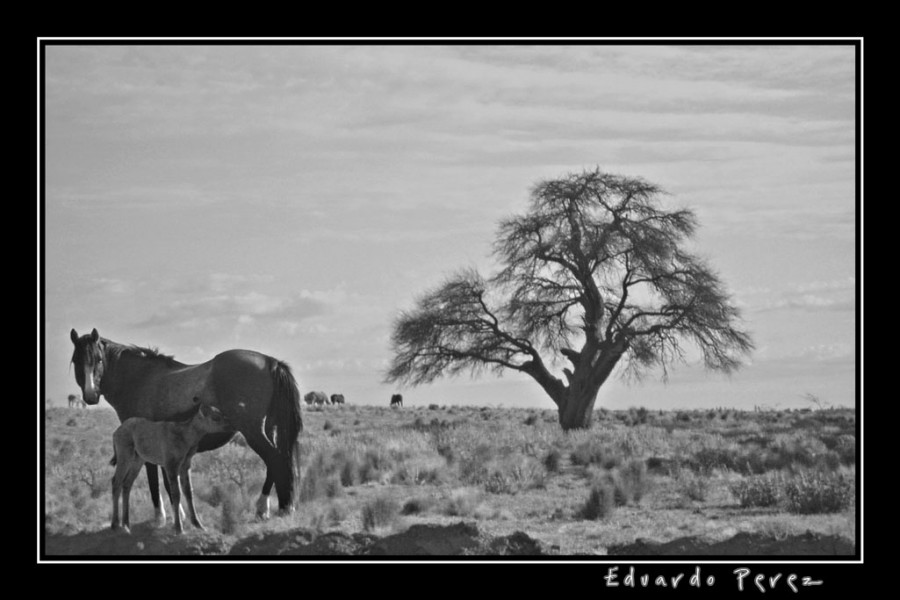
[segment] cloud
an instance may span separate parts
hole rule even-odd
[[[735,290],[735,301],[738,306],[751,312],[761,313],[782,310],[800,310],[808,312],[831,311],[856,311],[856,277],[850,276],[844,278],[796,283],[792,284],[779,292],[774,288],[759,286],[749,286]]]
[[[796,284],[794,285],[794,289],[800,293],[806,293],[828,291],[846,291],[855,290],[856,286],[856,279],[853,275],[845,278],[825,281],[818,281]]]
[[[762,312],[785,309],[797,309],[811,311],[831,310],[836,311],[854,310],[856,305],[854,299],[838,299],[825,297],[813,294],[804,294],[804,295],[781,299],[767,304],[764,306],[756,309],[757,312]]]
[[[127,281],[122,279],[116,278],[99,277],[92,280],[94,286],[96,286],[98,291],[104,294],[111,294],[120,295],[133,293],[140,284],[134,281]]]
[[[319,359],[297,364],[297,371],[304,373],[307,377],[346,376],[364,374],[371,375],[381,373],[385,362],[380,359],[346,358],[338,358],[336,359]]]
[[[800,359],[811,359],[817,361],[830,361],[851,358],[856,356],[855,348],[851,344],[843,343],[832,343],[828,344],[818,344],[805,347],[793,356]]]
[[[184,328],[214,328],[229,324],[235,324],[248,326],[258,322],[276,322],[287,319],[298,321],[327,313],[327,306],[321,301],[296,295],[288,297],[273,296],[257,292],[251,292],[244,294],[224,294],[188,298],[176,301],[166,308],[135,324],[139,328],[168,327],[172,326]]]
[[[705,227],[714,228],[721,234],[751,235],[764,238],[787,238],[803,241],[817,240],[826,238],[853,241],[856,237],[856,212],[852,205],[852,195],[847,197],[845,203],[836,198],[832,202],[844,205],[831,207],[809,206],[814,201],[799,197],[806,192],[803,185],[797,185],[793,191],[795,207],[776,207],[746,203],[734,202],[729,205],[727,210],[714,210],[704,207],[698,211]],[[775,192],[771,195],[775,198],[781,198],[782,193]]]

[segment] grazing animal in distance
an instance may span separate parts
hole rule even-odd
[[[318,391],[311,391],[304,396],[304,400],[307,405],[315,405],[319,406],[323,405],[330,404],[330,401],[328,397],[324,392]]]
[[[68,394],[68,408],[86,408],[87,405],[83,399],[78,396],[74,394]]]
[[[393,394],[391,398],[390,405],[392,407],[397,406],[402,407],[403,403],[403,399],[401,394]]]
[[[300,407],[300,393],[289,366],[281,360],[250,350],[238,349],[224,351],[204,363],[190,365],[182,363],[153,349],[122,344],[100,336],[95,328],[90,334],[79,336],[73,328],[71,334],[75,378],[88,405],[97,405],[102,395],[116,411],[121,423],[134,416],[157,421],[183,421],[194,413],[194,398],[199,397],[203,403],[216,406],[230,422],[231,430],[207,434],[201,439],[197,452],[204,452],[223,446],[240,431],[248,445],[263,461],[266,467],[266,476],[256,507],[259,517],[269,516],[269,494],[274,484],[281,512],[292,511],[299,479],[299,435],[303,428]],[[151,498],[160,526],[166,523],[165,509],[159,494],[158,466],[147,462],[146,471]],[[163,481],[171,495],[168,476]]]
[[[345,399],[343,394],[332,394],[330,398],[331,400],[331,404],[334,405],[338,405],[338,404],[342,405],[345,403]]]
[[[122,498],[122,526],[127,532],[129,528],[130,490],[145,463],[152,463],[162,467],[168,479],[176,531],[181,534],[183,530],[180,506],[181,491],[183,487],[192,524],[200,529],[204,529],[196,513],[194,505],[190,470],[192,457],[196,452],[202,438],[207,434],[228,431],[230,427],[226,418],[217,407],[200,403],[199,397],[194,398],[197,410],[193,417],[182,422],[154,421],[138,417],[127,418],[113,434],[114,455],[109,464],[117,466],[112,481],[113,508],[111,529],[119,528],[119,498]]]

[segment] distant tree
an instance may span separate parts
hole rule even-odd
[[[419,299],[414,309],[402,313],[395,322],[391,339],[394,356],[385,380],[416,385],[464,372],[515,370],[527,374],[539,384],[558,407],[559,422],[565,430],[589,427],[598,391],[622,359],[626,365],[625,373],[637,377],[651,367],[660,367],[665,378],[672,363],[685,360],[684,342],[699,348],[705,367],[729,373],[740,366],[740,358],[754,348],[749,334],[738,328],[739,314],[711,266],[685,248],[698,223],[690,209],[666,210],[659,205],[663,190],[641,179],[612,175],[595,169],[540,182],[532,190],[529,212],[500,222],[493,252],[503,267],[488,280],[473,270],[462,271]],[[549,370],[564,359],[569,362],[559,378]],[[549,364],[541,354],[550,354]]]
[[[816,407],[816,410],[825,410],[832,407],[826,402],[824,402],[816,395],[808,392],[802,395],[804,400],[812,404]]]

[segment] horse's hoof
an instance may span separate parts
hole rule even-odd
[[[263,520],[268,519],[270,515],[269,504],[269,499],[265,496],[261,496],[257,501],[257,518]]]

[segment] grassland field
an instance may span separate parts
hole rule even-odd
[[[497,537],[521,531],[564,554],[606,554],[610,547],[641,539],[665,542],[693,535],[715,543],[745,532],[784,537],[811,531],[856,542],[857,421],[853,410],[743,411],[724,409],[695,411],[597,410],[591,429],[563,433],[552,410],[429,405],[397,408],[347,405],[303,408],[299,497],[295,513],[257,521],[254,508],[265,474],[263,463],[239,437],[218,450],[197,455],[193,462],[195,506],[207,529],[230,539],[300,527],[320,532],[393,534],[415,525],[476,522],[479,529]],[[108,529],[111,514],[112,434],[119,423],[112,409],[47,408],[44,425],[44,531],[63,536]],[[132,493],[132,524],[154,520],[145,475],[140,476]]]

